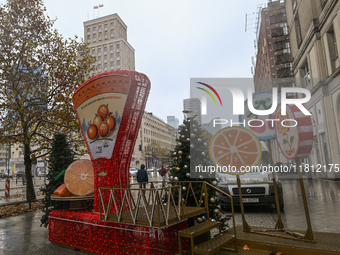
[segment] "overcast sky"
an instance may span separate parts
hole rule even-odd
[[[83,22],[89,19],[93,19],[93,6],[100,4],[105,6],[98,11],[100,17],[115,13],[119,15],[128,27],[127,33],[128,41],[135,50],[136,70],[145,74],[151,79],[151,90],[146,109],[165,121],[167,116],[174,115],[182,122],[183,99],[190,97],[190,78],[239,78],[252,77],[250,69],[251,65],[251,56],[254,56],[254,41],[255,37],[253,29],[245,33],[245,14],[256,13],[257,5],[267,1],[259,2],[252,0],[154,0],[102,0],[98,1],[88,0],[57,0],[44,0],[48,15],[52,18],[57,18],[55,26],[64,37],[73,37],[77,35],[83,38]],[[94,17],[98,17],[97,9]],[[250,17],[255,19],[255,14]],[[6,0],[0,0],[2,4]]]

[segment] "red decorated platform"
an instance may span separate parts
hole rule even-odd
[[[85,142],[89,152],[94,170],[94,203],[93,210],[54,210],[49,215],[49,240],[60,245],[100,254],[172,254],[178,250],[178,231],[187,228],[187,221],[183,220],[158,228],[146,226],[135,225],[127,223],[104,221],[100,219],[100,207],[99,188],[128,185],[130,181],[129,167],[134,147],[138,134],[150,88],[150,81],[146,75],[134,71],[116,70],[97,75],[83,83],[74,93],[72,99]],[[104,205],[109,203],[110,193],[103,193],[101,198]],[[97,125],[94,118],[101,114],[101,124]],[[123,191],[117,191],[119,200],[123,199]],[[98,127],[102,125],[108,127],[103,131]],[[109,125],[114,119],[114,124],[111,128]],[[113,206],[109,212],[114,213]],[[108,118],[112,118],[110,122],[106,122]]]
[[[79,249],[100,254],[173,254],[178,251],[178,232],[187,228],[187,220],[180,221],[170,225],[160,228],[149,227],[122,223],[104,221],[100,220],[99,214],[95,214],[90,210],[81,210],[77,211],[67,210],[55,210],[50,213],[49,218],[49,240],[60,244]],[[183,248],[189,248],[189,242],[182,242]]]

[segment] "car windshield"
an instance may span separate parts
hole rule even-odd
[[[258,165],[269,165],[270,163],[270,156],[268,151],[262,151],[262,156],[260,161]]]

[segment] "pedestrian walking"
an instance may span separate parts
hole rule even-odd
[[[138,170],[137,175],[137,181],[139,184],[139,188],[142,188],[142,186],[145,190],[146,186],[146,183],[148,183],[148,175],[146,169],[145,171],[145,166],[143,163],[141,166],[141,169]]]
[[[164,183],[165,179],[165,177],[167,173],[166,167],[165,169],[163,165],[159,171],[160,176],[162,176],[162,180]]]

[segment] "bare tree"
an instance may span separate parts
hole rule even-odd
[[[48,153],[50,149],[50,143],[54,133],[73,134],[72,138],[76,141],[83,143],[79,130],[79,125],[76,118],[71,99],[72,93],[84,80],[94,59],[89,55],[89,50],[84,42],[77,38],[65,40],[53,27],[54,21],[49,18],[45,12],[46,10],[41,0],[8,0],[6,4],[0,6],[0,87],[0,142],[19,143],[24,152],[25,172],[27,180],[27,201],[35,200],[35,194],[31,174],[31,165],[33,160]]]

